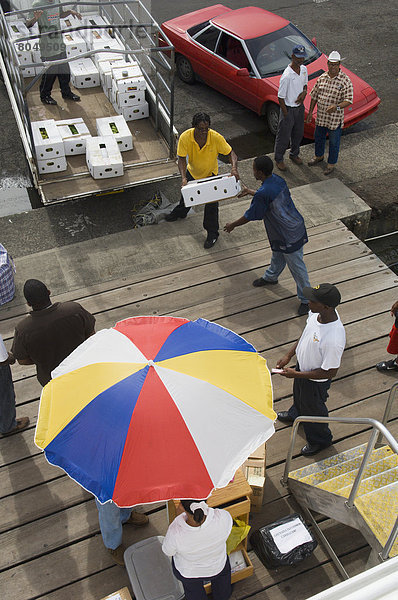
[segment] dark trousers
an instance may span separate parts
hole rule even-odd
[[[205,204],[204,211],[203,226],[208,234],[213,234],[218,236],[219,232],[219,207],[218,202],[214,202]],[[190,209],[185,206],[184,201],[181,194],[180,202],[178,206],[173,209],[173,213],[178,215],[182,217],[186,216]],[[195,179],[187,169],[186,175],[187,181],[192,181]]]
[[[285,117],[280,109],[280,114],[274,149],[275,159],[276,162],[282,162],[283,160],[284,154],[290,144],[290,156],[296,157],[299,155],[300,145],[304,131],[304,105],[302,104],[297,107],[287,107],[287,114]]]
[[[17,423],[16,420],[15,395],[10,367],[8,364],[0,365],[0,433],[2,434],[6,433],[15,427]]]
[[[69,63],[65,61],[65,63],[51,67],[43,75],[40,84],[40,96],[42,99],[50,96],[55,81],[58,76],[61,92],[63,96],[67,95],[71,93],[69,82],[70,82],[70,72]],[[63,52],[59,54],[51,57],[42,57],[42,62],[60,60],[66,57],[66,53]]]
[[[211,583],[212,596],[213,600],[228,600],[230,597],[232,592],[231,579],[231,569],[228,556],[225,565],[222,571],[213,577],[203,578],[184,578],[175,567],[173,559],[172,564],[173,572],[175,576],[183,585],[185,596],[185,600],[207,600],[207,596],[203,586],[204,581],[210,581]]]
[[[293,385],[293,404],[289,410],[289,416],[293,419],[299,416],[313,416],[328,417],[328,411],[326,404],[329,389],[331,384],[331,379],[324,382],[318,382],[307,379],[301,379],[295,378]],[[315,423],[303,423],[304,430],[307,442],[312,445],[317,445],[328,446],[332,441],[332,434],[327,424]]]

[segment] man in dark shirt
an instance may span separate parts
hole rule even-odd
[[[24,297],[33,311],[16,326],[12,348],[12,352],[19,364],[24,365],[36,364],[38,381],[44,386],[50,381],[52,371],[78,346],[95,333],[95,317],[89,313],[79,304],[75,302],[52,303],[50,299],[50,292],[44,283],[35,279],[30,279],[25,282],[24,289]]]
[[[278,278],[287,264],[297,286],[297,295],[301,303],[298,310],[300,316],[308,313],[308,300],[303,293],[303,288],[310,286],[306,267],[303,258],[303,247],[308,239],[303,217],[295,207],[285,180],[280,176],[273,174],[273,162],[268,156],[259,156],[253,162],[253,176],[263,184],[255,191],[244,187],[239,197],[249,194],[253,196],[251,205],[244,215],[232,223],[228,223],[223,229],[229,233],[236,227],[254,220],[263,220],[272,250],[271,263],[263,276],[253,282],[255,288],[278,283]]]

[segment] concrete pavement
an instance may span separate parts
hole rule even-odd
[[[95,284],[129,276],[169,264],[217,252],[262,239],[266,236],[262,223],[252,223],[237,229],[230,235],[222,233],[215,247],[209,251],[203,249],[202,209],[198,208],[186,220],[134,229],[130,229],[131,218],[130,213],[134,200],[145,198],[149,200],[156,186],[142,186],[119,198],[109,197],[46,207],[25,213],[0,218],[1,241],[15,257],[17,270],[16,279],[17,291],[15,299],[5,307],[23,304],[22,285],[27,278],[33,277],[45,280],[54,295]],[[392,124],[377,130],[366,131],[344,137],[338,165],[332,179],[325,178],[321,166],[309,167],[305,164],[313,153],[313,145],[304,146],[302,150],[303,166],[297,166],[287,161],[290,169],[281,175],[286,178],[297,206],[304,216],[308,227],[340,219],[351,225],[357,234],[364,235],[371,208],[352,189],[358,184],[362,184],[369,178],[379,180],[379,189],[397,173],[395,151],[398,135],[398,124]],[[246,199],[227,201],[220,205],[220,223],[224,224],[239,217],[249,204],[250,198]],[[239,162],[240,173],[244,182],[251,187],[256,187],[252,173],[252,159]],[[164,182],[161,187],[168,198],[177,200],[179,193],[179,179]]]

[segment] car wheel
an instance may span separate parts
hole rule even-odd
[[[279,120],[280,108],[277,104],[273,103],[268,103],[266,111],[266,116],[268,127],[270,131],[273,135],[276,135],[278,127]]]
[[[192,65],[186,57],[182,55],[178,55],[176,59],[176,66],[178,75],[180,79],[184,82],[188,84],[193,84],[195,81],[195,74],[193,70]]]

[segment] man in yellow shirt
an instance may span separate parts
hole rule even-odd
[[[227,155],[231,164],[231,175],[239,179],[237,167],[237,156],[223,136],[210,128],[210,116],[202,112],[194,115],[192,122],[192,127],[181,134],[177,147],[178,165],[182,180],[182,187],[190,181],[218,175],[218,154]],[[203,226],[207,233],[207,238],[204,244],[204,248],[209,249],[216,243],[219,235],[218,202],[205,204]],[[180,203],[165,219],[170,222],[185,218],[190,209],[186,207],[181,195]]]

